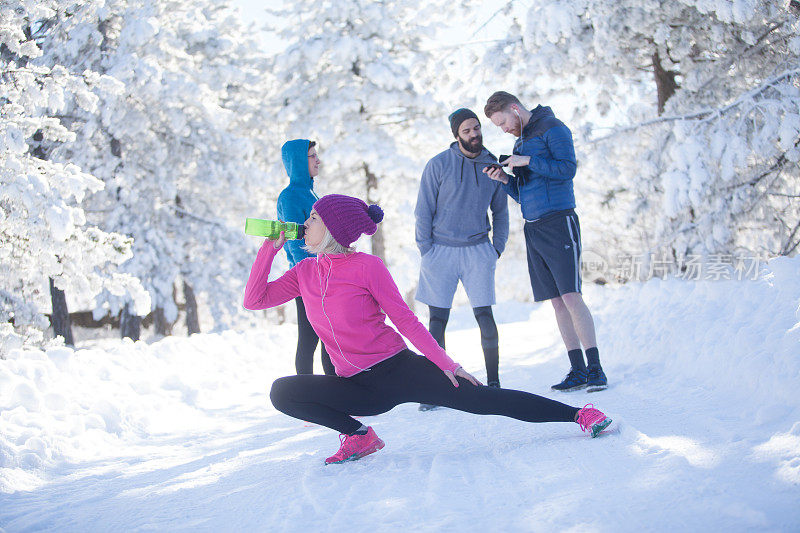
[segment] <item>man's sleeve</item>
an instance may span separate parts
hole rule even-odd
[[[508,182],[501,185],[506,194],[518,203],[520,203],[519,186],[517,177],[513,175],[508,175]]]
[[[432,226],[433,218],[436,212],[436,207],[440,183],[440,180],[435,171],[433,162],[432,160],[427,163],[422,175],[420,185],[415,212],[416,221],[415,230],[415,236],[416,242],[422,256],[433,247]]]
[[[531,155],[528,167],[535,175],[544,176],[552,179],[567,180],[573,179],[576,173],[576,159],[571,132],[566,126],[560,125],[551,128],[544,133],[543,138],[548,149],[550,157],[540,157]]]
[[[492,213],[492,235],[493,245],[499,255],[504,251],[509,233],[509,219],[507,195],[503,187],[498,186],[495,189],[490,205]]]

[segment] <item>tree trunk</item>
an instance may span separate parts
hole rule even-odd
[[[140,338],[141,322],[141,317],[138,316],[131,313],[130,308],[130,304],[127,303],[121,312],[120,321],[120,325],[121,337],[123,338],[127,337],[134,341],[138,341]]]
[[[187,332],[189,336],[196,333],[200,333],[199,319],[198,315],[197,302],[192,288],[184,279],[183,286],[183,290],[185,302],[186,318]]]
[[[657,86],[658,110],[659,117],[663,114],[666,102],[676,91],[679,86],[674,79],[678,73],[677,71],[668,71],[663,68],[661,64],[659,52],[656,50],[652,57],[655,81]]]
[[[64,291],[55,287],[53,278],[49,278],[49,283],[52,307],[51,322],[55,335],[63,337],[66,345],[71,346],[75,346],[71,329],[71,324]]]
[[[416,313],[416,302],[415,298],[416,290],[416,286],[408,290],[403,298],[412,312]]]
[[[154,323],[155,333],[163,337],[171,335],[171,331],[172,325],[166,320],[163,308],[157,307],[154,313]]]
[[[364,170],[366,178],[367,200],[367,204],[377,204],[378,200],[376,196],[378,185],[377,176],[371,172],[367,164],[364,164]],[[380,223],[376,232],[372,237],[372,254],[377,256],[386,264],[385,247],[385,241],[383,227]]]
[[[52,308],[51,323],[55,335],[63,337],[66,345],[70,346],[74,346],[74,341],[71,329],[71,324],[64,291],[60,290],[55,286],[53,278],[49,278],[49,284]],[[38,144],[31,150],[31,154],[40,159],[47,160],[49,155],[42,146]],[[43,140],[42,130],[39,130],[33,134],[33,140],[39,143]]]

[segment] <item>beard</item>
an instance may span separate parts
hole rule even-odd
[[[471,153],[479,153],[483,148],[482,139],[482,135],[478,135],[469,139],[464,139],[459,134],[458,140],[463,149]]]

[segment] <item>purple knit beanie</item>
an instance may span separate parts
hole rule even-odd
[[[377,230],[377,224],[382,221],[384,214],[382,209],[377,205],[368,206],[365,202],[357,198],[338,194],[330,194],[322,197],[314,203],[313,208],[319,215],[330,233],[339,244],[349,248],[362,234],[373,235]]]

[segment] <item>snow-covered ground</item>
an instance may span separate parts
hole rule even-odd
[[[292,531],[479,530],[549,531],[800,530],[800,258],[772,260],[770,277],[754,282],[714,282],[654,281],[615,288],[588,287],[587,299],[596,317],[602,357],[612,385],[606,392],[555,394],[548,389],[566,372],[566,359],[549,305],[501,304],[494,309],[500,325],[502,382],[505,387],[525,389],[579,406],[591,401],[615,419],[614,431],[590,440],[573,424],[528,424],[498,417],[480,417],[443,409],[421,414],[415,405],[403,405],[382,416],[364,418],[386,442],[385,449],[358,462],[323,467],[323,460],[339,447],[335,432],[288,418],[272,409],[266,395],[273,378],[292,373],[295,329],[291,324],[258,330],[167,339],[151,344],[93,340],[78,350],[16,351],[0,364],[0,531]],[[455,309],[447,335],[451,355],[480,377],[484,375],[477,330],[468,308]]]

